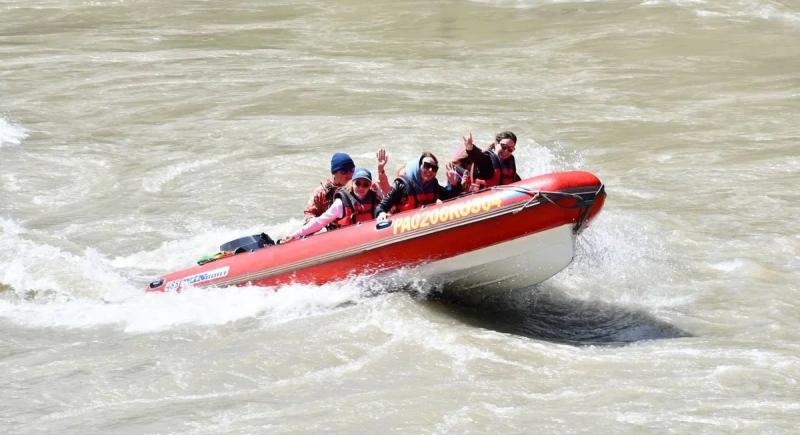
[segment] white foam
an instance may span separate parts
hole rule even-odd
[[[597,0],[521,0],[470,0],[471,2],[486,5],[505,8],[526,9],[533,9],[552,4],[569,3],[590,3],[599,1]]]
[[[741,259],[732,259],[734,260],[725,261],[712,264],[711,267],[717,270],[724,272],[732,272],[741,268],[744,267],[744,261]]]
[[[655,193],[627,187],[623,186],[614,186],[614,195],[622,197],[633,197],[646,200],[655,199],[659,196]]]
[[[80,254],[66,252],[61,248],[35,240],[42,237],[38,232],[29,230],[11,219],[0,217],[0,265],[0,282],[7,291],[0,295],[0,317],[28,327],[91,328],[105,326],[118,327],[127,332],[150,332],[186,325],[219,325],[245,318],[258,318],[270,324],[326,313],[359,299],[366,288],[374,288],[376,283],[367,276],[321,286],[295,284],[274,288],[256,287],[196,289],[191,288],[179,294],[145,293],[143,286],[130,278],[131,273],[142,269],[138,259],[148,257],[162,260],[158,267],[165,268],[166,248],[173,247],[213,238],[218,243],[218,235],[203,234],[192,240],[171,242],[159,253],[147,253],[111,260],[94,248],[87,248]],[[231,234],[241,235],[242,231],[226,230]],[[192,262],[183,262],[179,267],[185,267]],[[196,249],[187,249],[196,254]]]
[[[11,123],[10,123],[0,116],[0,149],[5,145],[20,145],[24,139],[28,136],[27,130],[21,126]]]
[[[22,190],[20,186],[17,178],[15,174],[11,173],[2,174],[3,184],[4,189],[8,192],[19,192]]]
[[[0,228],[2,231],[2,235],[13,236],[17,236],[27,231],[23,227],[13,220],[8,218],[4,218],[0,217]],[[4,245],[0,245],[1,247],[5,247]]]
[[[81,256],[67,252],[55,246],[30,240],[40,235],[28,231],[11,219],[0,219],[0,263],[3,267],[0,271],[0,283],[10,286],[18,297],[42,297],[54,299],[82,296],[111,299],[118,299],[122,295],[131,294],[135,289],[121,272],[110,267],[108,259],[92,248],[86,248]]]
[[[163,242],[157,249],[140,251],[126,256],[115,257],[111,262],[112,267],[123,269],[133,269],[159,273],[165,273],[189,267],[201,256],[218,252],[218,248],[222,243],[249,235],[265,232],[276,240],[302,226],[302,221],[298,219],[292,219],[288,221],[266,226],[255,226],[244,229],[213,226],[209,223],[204,223],[192,228],[195,235],[188,237]]]
[[[555,143],[552,149],[541,145],[535,142],[529,143],[523,142],[518,146],[514,156],[517,166],[517,170],[521,177],[525,178],[555,172],[579,169],[584,166],[584,156],[578,151],[569,150],[559,143]]]
[[[346,281],[323,286],[288,285],[279,288],[261,287],[241,287],[198,289],[190,288],[181,293],[146,293],[142,291],[112,302],[91,297],[62,297],[43,300],[0,300],[0,317],[28,327],[55,327],[78,328],[116,327],[130,333],[143,333],[160,331],[190,325],[220,325],[243,319],[259,319],[269,324],[278,324],[306,317],[329,313],[338,308],[361,298],[362,289],[352,282]]]
[[[767,4],[756,1],[743,1],[739,4],[743,4],[743,14],[757,17],[766,20],[774,20],[793,25],[800,25],[800,13],[796,12],[779,10],[774,4]]]
[[[774,2],[758,0],[745,0],[722,2],[709,2],[705,0],[646,0],[641,3],[642,6],[656,6],[666,4],[670,4],[691,10],[698,17],[719,19],[724,18],[737,20],[748,19],[775,21],[794,26],[800,26],[800,12],[789,10],[785,10]]]
[[[679,306],[691,302],[694,293],[682,293],[674,288],[672,281],[676,275],[676,269],[683,267],[671,254],[668,247],[669,236],[661,233],[645,219],[628,212],[621,214],[612,210],[604,210],[577,239],[575,260],[567,269],[545,282],[567,292],[570,296],[582,299],[594,299],[612,303],[637,306],[645,306],[651,309]]]
[[[170,182],[185,173],[202,167],[212,165],[218,162],[217,160],[207,159],[205,160],[193,161],[172,165],[165,168],[160,168],[158,173],[145,178],[142,184],[143,189],[147,192],[156,193],[161,191],[162,186]]]

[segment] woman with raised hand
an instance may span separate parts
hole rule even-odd
[[[437,159],[431,152],[425,152],[417,159],[410,161],[406,167],[404,174],[395,179],[391,190],[383,199],[376,209],[376,214],[378,221],[385,221],[390,213],[396,213],[435,203],[439,200],[445,200],[457,196],[461,191],[461,187],[457,180],[457,175],[449,164],[446,175],[449,182],[448,187],[441,187],[436,177],[439,168]]]

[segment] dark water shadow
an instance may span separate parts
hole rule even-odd
[[[691,334],[642,310],[637,310],[598,301],[587,301],[573,298],[557,289],[540,286],[530,288],[490,294],[491,296],[466,298],[456,290],[445,287],[426,296],[430,307],[474,326],[531,338],[566,344],[618,346],[641,341],[691,337]]]

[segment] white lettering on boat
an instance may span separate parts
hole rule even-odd
[[[169,281],[165,287],[165,291],[169,292],[172,291],[176,291],[181,288],[194,285],[227,276],[230,268],[228,265],[224,267],[211,270],[188,276],[178,280]]]
[[[445,205],[436,210],[424,210],[409,216],[406,216],[395,219],[393,225],[393,234],[401,234],[405,232],[429,227],[448,222],[449,221],[488,211],[502,206],[502,200],[497,197],[490,197],[488,198],[477,198],[457,204],[451,204]]]

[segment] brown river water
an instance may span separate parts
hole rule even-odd
[[[0,432],[101,434],[344,433],[795,433],[800,423],[800,232],[800,1],[722,0],[245,1],[0,0],[0,415]],[[409,268],[380,278],[358,278],[329,285],[195,289],[178,294],[144,294],[151,278],[186,266],[227,240],[262,230],[279,237],[300,226],[305,199],[327,173],[331,153],[346,150],[360,166],[375,168],[375,150],[385,146],[394,166],[428,149],[443,158],[452,154],[469,131],[481,145],[506,128],[519,135],[516,157],[523,176],[573,169],[589,170],[603,179],[609,196],[603,212],[579,240],[574,264],[538,286],[471,303],[448,300]]]

